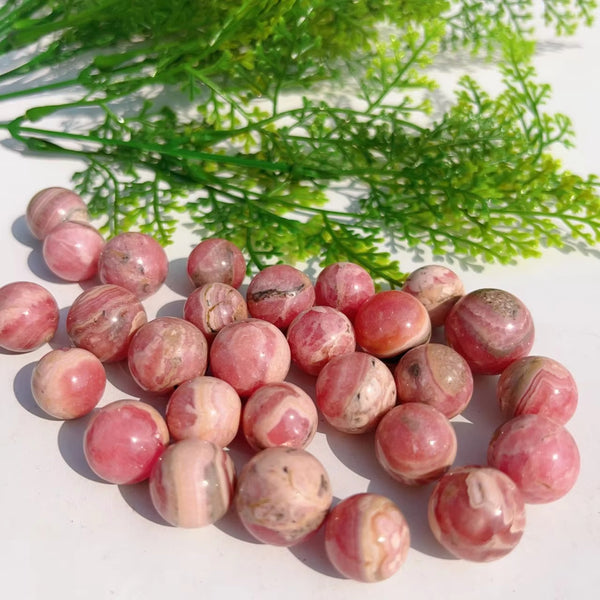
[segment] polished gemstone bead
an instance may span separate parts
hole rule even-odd
[[[187,271],[190,279],[196,287],[209,283],[224,283],[238,289],[242,284],[246,274],[246,261],[240,249],[230,241],[218,238],[210,238],[202,241],[191,252],[187,261]]]

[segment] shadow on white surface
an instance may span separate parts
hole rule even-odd
[[[169,262],[168,272],[165,284],[169,289],[179,295],[188,297],[195,288],[189,278],[187,271],[187,257],[175,258]]]
[[[31,378],[35,367],[38,361],[33,361],[22,367],[15,376],[13,382],[13,391],[16,399],[23,408],[34,416],[48,420],[54,421],[58,420],[44,412],[37,404],[33,396],[31,388]]]
[[[162,305],[156,313],[156,318],[166,317],[170,317],[183,318],[183,311],[185,300],[181,299],[182,300],[175,300]]]
[[[151,499],[147,480],[136,484],[117,486],[122,497],[131,508],[143,518],[156,524],[168,527],[172,527],[168,522],[163,519],[153,506]]]

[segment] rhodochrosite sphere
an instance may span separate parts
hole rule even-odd
[[[443,476],[435,486],[428,503],[428,518],[431,529],[435,537],[451,554],[464,559],[479,562],[493,561],[500,558],[511,552],[521,539],[526,522],[524,501],[521,493],[515,483],[505,474],[499,470],[487,467],[468,466],[454,469]]]
[[[263,449],[249,460],[240,472],[235,499],[235,506],[241,521],[249,532],[259,540],[265,543],[281,546],[292,546],[305,540],[319,528],[328,513],[332,500],[332,494],[328,475],[323,466],[314,456],[305,450],[281,447]]]
[[[146,403],[135,400],[119,400],[110,403],[101,408],[91,417],[84,434],[84,453],[91,470],[106,481],[117,484],[132,484],[148,479],[153,466],[169,442],[169,434],[166,423],[158,411]]]
[[[31,381],[32,394],[38,406],[48,414],[59,419],[72,419],[80,417],[90,412],[98,403],[102,397],[106,383],[106,375],[103,365],[95,355],[85,349],[77,348],[63,348],[51,351],[42,357],[33,370]]]
[[[56,301],[50,292],[43,287],[33,282],[20,281],[7,284],[0,288],[0,347],[13,352],[28,352],[38,348],[53,338],[57,330],[59,319],[59,311]]]
[[[445,321],[445,332],[447,343],[465,358],[474,373],[491,375],[500,373],[514,361],[528,354],[534,342],[534,325],[530,312],[521,300],[508,292],[497,289],[486,288],[473,291],[461,298],[452,308]]]
[[[168,447],[157,461],[150,475],[149,489],[152,502],[158,513],[170,524],[177,527],[196,528],[210,525],[224,516],[228,510],[233,498],[235,471],[233,462],[229,454],[210,441],[194,439],[185,439],[177,442]]]
[[[399,570],[406,558],[410,545],[410,534],[407,522],[398,507],[386,497],[370,493],[361,493],[344,499],[332,509],[325,523],[325,547],[328,558],[336,569],[346,577],[363,582],[376,582],[389,578]]]
[[[187,261],[187,271],[190,279],[196,287],[209,283],[224,283],[237,289],[242,285],[246,272],[246,262],[240,249],[230,241],[219,238],[209,238],[199,243],[190,254]]]

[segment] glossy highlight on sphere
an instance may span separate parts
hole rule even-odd
[[[144,390],[159,393],[171,392],[178,385],[185,381],[204,374],[207,368],[208,344],[203,334],[192,324],[182,319],[174,317],[161,317],[152,320],[140,327],[131,340],[128,352],[128,364],[131,375],[138,385]]]
[[[119,400],[110,403],[101,408],[91,417],[84,434],[84,453],[91,470],[106,481],[120,485],[137,483],[148,478],[155,463],[169,442],[169,434],[166,424],[158,411],[146,403],[135,400]]]
[[[534,324],[529,310],[517,297],[503,290],[488,288],[472,291],[463,297],[454,305],[445,321],[445,332],[447,343],[464,357],[474,373],[491,375],[500,373],[514,361],[528,354],[534,343]]]
[[[144,299],[155,293],[162,285],[166,279],[168,272],[168,258],[162,246],[151,236],[143,233],[135,232],[123,232],[108,240],[99,257],[98,264],[98,274],[102,283],[119,285],[132,292],[140,299]]]
[[[315,532],[323,522],[329,510],[332,500],[332,493],[328,475],[323,466],[314,456],[305,450],[281,447],[263,449],[249,460],[240,472],[235,499],[235,507],[242,523],[253,536],[264,543],[280,546],[290,546],[303,542]]]
[[[386,290],[378,293],[366,300],[357,311],[354,321],[355,333],[358,344],[367,352],[379,358],[388,358],[396,356],[415,346],[429,341],[431,334],[431,323],[426,309],[415,297],[405,292],[397,290]]]
[[[93,410],[99,402],[104,392],[106,384],[106,375],[103,365],[95,355],[88,351],[80,348],[63,348],[51,351],[42,357],[33,370],[31,381],[32,394],[38,406],[48,414],[59,419],[75,419],[87,414]]]
[[[580,456],[575,440],[563,426],[540,415],[528,414],[516,417],[499,427],[494,434],[488,448],[488,464],[506,473],[516,484],[520,490],[526,503],[548,503],[559,499],[569,492],[578,478],[580,467]]]
[[[51,293],[42,286],[33,282],[19,281],[10,283],[0,287],[0,347],[13,352],[28,352],[36,349],[53,338],[58,327],[59,317],[58,305]]]
[[[240,287],[245,277],[246,271],[246,261],[240,249],[230,241],[219,238],[209,238],[199,243],[190,253],[187,263],[187,270],[189,278],[196,287],[209,283],[224,283],[236,289]]]
[[[486,562],[501,558],[513,550],[522,537],[526,521],[524,500],[520,491],[513,481],[501,471],[487,467],[468,466],[454,469],[443,476],[435,486],[428,503],[428,518],[431,530],[438,542],[456,557],[477,562]]]
[[[501,374],[498,381],[497,396],[500,407],[505,416],[509,418],[523,414],[539,414],[563,425],[568,422],[575,412],[578,401],[578,392],[576,383],[571,373],[561,363],[551,358],[540,356],[527,356],[517,360],[507,367]]]
[[[376,427],[383,415],[396,404],[396,388],[391,371],[380,359],[363,352],[352,352],[334,358],[328,362],[318,375],[316,383],[316,402],[321,412],[329,424],[340,432],[357,434],[372,430]]]
[[[234,489],[235,469],[231,457],[217,445],[207,440],[188,439],[177,442],[168,447],[156,462],[150,476],[149,488],[152,504],[160,515],[170,524],[176,527],[197,528],[213,524],[226,514],[232,502]]]
[[[396,505],[386,497],[371,493],[360,493],[344,499],[332,509],[326,520],[324,529],[326,554],[336,570],[346,577],[363,582],[375,582],[387,579],[396,573],[405,561],[410,545],[410,532],[405,518]]]
[[[67,333],[76,346],[89,350],[103,362],[114,362],[126,358],[130,342],[135,333],[147,320],[145,309],[137,297],[129,291],[119,286],[108,284],[91,287],[76,298],[68,312],[66,322]]]

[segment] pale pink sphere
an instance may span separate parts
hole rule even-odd
[[[347,262],[338,262],[327,266],[320,272],[315,283],[315,304],[332,307],[344,313],[349,319],[353,320],[357,310],[364,301],[376,293],[372,276],[363,268],[355,263]]]
[[[289,382],[279,382],[264,385],[254,392],[247,401],[244,407],[242,417],[242,429],[247,442],[253,449],[258,451],[268,447],[283,446],[294,448],[305,448],[313,440],[318,424],[318,414],[315,404],[308,394],[299,387]]]
[[[162,454],[154,466],[150,477],[149,488],[152,504],[160,515],[172,526],[186,528],[199,528],[215,523],[227,513],[233,499],[235,475],[234,463],[228,453],[219,446],[207,440],[185,439],[170,445]]]
[[[568,422],[575,412],[578,402],[578,392],[576,383],[570,371],[556,360],[541,356],[527,356],[517,360],[507,367],[501,374],[498,381],[497,396],[500,408],[508,419],[522,414],[540,414],[562,425]]]
[[[97,229],[85,222],[66,221],[59,224],[50,231],[44,239],[42,249],[43,258],[50,271],[63,280],[73,282],[85,281],[95,276],[98,271],[98,259],[105,244],[104,239]]]
[[[442,413],[449,419],[462,412],[470,402],[473,392],[474,383],[471,371],[465,359],[453,349],[446,345],[434,343],[428,343],[415,347],[404,354],[394,369],[394,376],[399,402],[403,403],[412,402],[421,402],[431,405]]]
[[[147,320],[145,309],[137,297],[129,291],[119,286],[107,284],[93,287],[85,291],[76,298],[68,312],[66,322],[67,333],[75,345],[90,351],[103,362],[113,362],[126,358],[130,342],[135,333]]]
[[[246,272],[246,261],[240,249],[230,241],[218,238],[209,238],[199,243],[190,253],[187,263],[187,271],[191,281],[197,287],[209,283],[224,283],[238,289],[243,282]]]
[[[448,344],[465,358],[474,373],[491,375],[500,373],[514,361],[528,354],[533,345],[535,332],[531,314],[522,301],[508,292],[497,289],[486,288],[473,291],[461,298],[452,308],[445,321],[445,334]]]
[[[389,368],[380,360],[373,356],[363,352],[352,352],[334,358],[328,362],[318,375],[316,383],[316,402],[319,409],[329,424],[336,429],[345,433],[357,434],[372,430],[376,427],[383,415],[396,404],[396,388],[393,376]]]
[[[248,397],[259,387],[268,383],[283,381],[289,372],[291,361],[291,355],[289,345],[284,335],[277,327],[266,321],[255,319],[248,319],[228,325],[219,331],[210,348],[210,362],[212,374],[230,384],[242,398]]]
[[[255,538],[264,543],[280,546],[291,546],[305,541],[321,526],[329,510],[332,500],[332,495],[329,477],[323,466],[312,454],[302,449],[288,448],[279,446],[262,450],[249,460],[240,472],[235,499],[235,507],[242,523]]]
[[[410,274],[404,283],[402,290],[414,296],[425,306],[431,319],[432,327],[442,326],[451,308],[465,293],[464,285],[457,274],[449,268],[439,265],[427,265],[417,269]]]
[[[293,319],[303,311],[313,306],[315,298],[314,286],[306,274],[289,265],[278,264],[265,268],[255,275],[250,282],[247,290],[246,297],[249,312],[252,317],[265,320],[284,330],[289,326]]]
[[[208,343],[202,332],[192,324],[182,319],[174,317],[161,317],[152,320],[140,327],[131,340],[128,352],[128,364],[131,375],[138,385],[144,390],[157,393],[171,393],[175,387],[187,380],[204,374],[207,368],[208,350]]]
[[[378,461],[387,473],[397,480],[407,485],[422,485],[439,479],[450,467],[456,458],[457,448],[457,438],[450,421],[440,412],[431,406],[420,403],[410,403],[395,406],[381,420],[375,434],[375,453]]]
[[[300,313],[289,326],[287,332],[287,339],[290,346],[292,360],[305,372],[311,375],[317,375],[333,357],[355,351],[356,341],[353,327],[351,321],[341,312],[331,307],[325,306],[314,306]]]
[[[19,281],[4,285],[0,289],[0,347],[13,352],[28,352],[36,349],[53,338],[58,327],[59,313],[57,302],[48,290],[36,283],[23,281]]]
[[[153,237],[147,234],[136,232],[125,232],[117,235],[108,241],[100,254],[98,264],[98,273],[102,283],[119,285],[132,292],[140,299],[144,299],[155,293],[162,285],[166,279],[168,272],[168,260],[165,250]]]
[[[106,384],[106,374],[103,366],[99,359],[89,351],[79,348],[64,348],[51,351],[42,357],[33,370],[31,381],[32,394],[38,406],[48,414],[59,419],[75,419],[87,414],[96,407],[103,395]]]
[[[84,452],[87,462],[94,473],[106,481],[117,484],[131,484],[140,482],[148,478],[154,465],[169,442],[169,434],[165,421],[158,411],[148,404],[135,400],[119,400],[110,403],[101,408],[91,417],[84,434]]]
[[[456,557],[477,562],[485,562],[498,559],[511,552],[521,539],[526,522],[525,505],[522,495],[513,481],[501,471],[486,467],[468,466],[454,469],[444,475],[435,486],[428,503],[428,520],[433,534],[440,544]]]
[[[567,494],[573,487],[578,477],[580,468],[580,457],[576,442],[565,427],[543,416],[535,414],[525,414],[512,419],[498,428],[494,434],[488,448],[488,464],[506,473],[518,486],[526,503],[546,503],[555,501]]]
[[[381,495],[370,493],[359,493],[343,500],[333,508],[326,519],[324,529],[326,554],[337,571],[346,577],[362,582],[375,582],[387,579],[396,573],[404,563],[410,547],[410,534],[407,522],[399,508],[389,499]]]
[[[171,395],[166,408],[166,422],[173,439],[178,440],[192,438],[207,440],[221,447],[227,446],[236,436],[240,423],[242,404],[239,396],[235,390],[225,381],[209,376],[201,375],[188,380],[179,385]]]
[[[399,290],[386,290],[378,293],[366,300],[357,311],[354,321],[354,325],[357,342],[365,351],[379,358],[388,358],[396,356],[415,346],[429,341],[431,334],[431,323],[426,309],[414,296]]]
[[[43,240],[50,231],[60,223],[64,221],[77,221],[84,222],[89,220],[86,203],[75,192],[61,187],[51,187],[42,190],[35,194],[30,200],[26,210],[26,219],[29,229],[36,238]]]
[[[209,341],[212,341],[217,333],[225,326],[234,322],[240,321],[248,318],[248,312],[245,299],[237,289],[225,283],[216,282],[205,284],[197,288],[190,294],[185,302],[183,312],[184,318],[192,323],[202,331]]]

